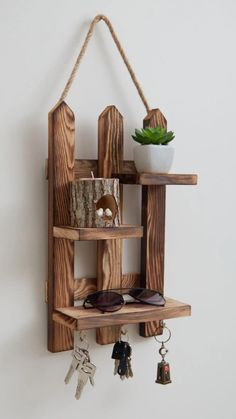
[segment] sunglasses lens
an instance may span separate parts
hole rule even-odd
[[[142,302],[154,305],[161,306],[165,305],[165,300],[163,296],[161,294],[154,290],[145,289],[141,288],[134,288],[129,291],[129,294],[134,298]]]
[[[102,311],[107,312],[107,311],[111,312],[119,310],[124,303],[123,297],[117,293],[109,291],[110,292],[103,291],[89,295],[89,301],[92,306]]]

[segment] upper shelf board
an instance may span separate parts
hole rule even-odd
[[[123,173],[121,174],[113,174],[113,177],[117,177],[121,183],[126,184],[154,185],[197,185],[197,174],[165,174],[143,173]]]

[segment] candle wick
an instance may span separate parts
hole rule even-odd
[[[93,171],[91,171],[91,175],[92,179],[94,179],[94,175]]]

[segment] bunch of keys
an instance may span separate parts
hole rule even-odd
[[[89,380],[92,386],[94,383],[94,377],[96,370],[96,366],[90,362],[90,356],[88,350],[88,343],[84,335],[80,331],[79,338],[79,344],[75,346],[75,348],[72,353],[72,361],[68,371],[64,380],[67,385],[76,371],[78,374],[78,381],[75,396],[76,400],[80,399],[83,389]]]
[[[120,340],[116,342],[113,348],[112,355],[112,359],[115,359],[114,374],[114,375],[118,374],[123,381],[126,377],[127,378],[133,377],[133,373],[131,365],[131,359],[132,349],[128,342],[120,339]],[[121,334],[125,334],[128,332],[125,332],[121,331]]]
[[[157,336],[155,336],[155,340],[159,343],[161,343],[161,346],[159,350],[159,354],[160,354],[162,358],[161,362],[158,363],[156,383],[163,384],[163,385],[171,383],[170,374],[170,368],[169,363],[165,362],[165,357],[168,352],[168,350],[165,346],[164,344],[170,340],[171,336],[171,332],[169,328],[163,323],[162,327],[168,331],[169,335],[165,341],[162,341],[158,340]]]

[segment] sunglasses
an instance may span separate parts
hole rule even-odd
[[[155,290],[148,289],[142,288],[123,288],[117,289],[102,290],[88,295],[82,304],[85,309],[94,308],[98,309],[103,312],[114,312],[120,310],[124,304],[132,302],[138,301],[142,303],[157,306],[165,306],[165,300],[162,294]],[[125,301],[123,296],[124,294],[133,298],[136,301]]]

